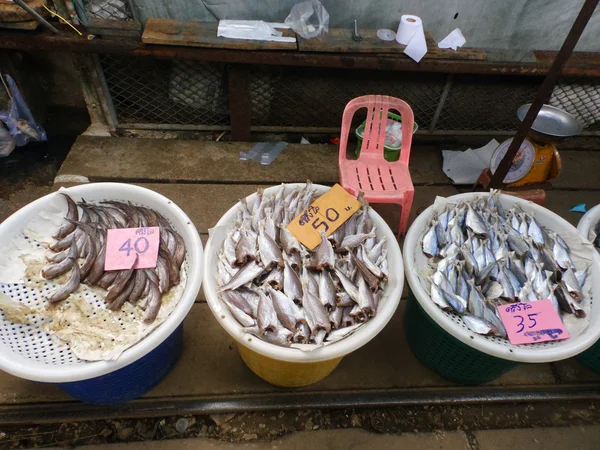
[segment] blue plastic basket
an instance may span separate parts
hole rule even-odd
[[[153,350],[138,360],[120,369],[105,375],[81,381],[56,384],[74,398],[86,403],[102,405],[121,403],[140,397],[160,382],[172,369],[181,353],[183,345],[183,322],[175,330],[172,334]]]

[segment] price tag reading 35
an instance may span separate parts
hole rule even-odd
[[[107,233],[107,242],[105,262],[105,271],[130,269],[134,263],[137,255],[138,261],[134,268],[139,269],[156,267],[160,240],[160,234],[159,227],[145,227],[137,228],[109,229]]]
[[[335,184],[332,188],[316,200],[306,209],[295,218],[288,224],[287,229],[303,244],[308,248],[312,250],[321,242],[320,231],[324,231],[326,235],[330,235],[360,208],[361,205],[359,201],[342,188],[339,184]]]
[[[500,317],[506,329],[510,342],[515,345],[567,339],[570,337],[560,317],[552,305],[552,302],[548,299],[536,301],[503,305],[498,307]]]

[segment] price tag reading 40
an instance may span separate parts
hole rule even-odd
[[[156,267],[159,247],[160,237],[159,227],[145,227],[139,228],[109,229],[107,233],[107,244],[105,262],[105,271],[130,269],[134,263],[137,255],[138,260],[134,268],[139,269]]]
[[[523,303],[517,303],[499,306],[498,309],[502,321],[505,326],[510,342],[515,345],[567,339],[570,337],[560,317],[552,305],[552,302],[548,299]]]
[[[361,205],[359,201],[342,188],[339,184],[335,184],[331,189],[316,200],[306,209],[295,218],[288,224],[287,229],[303,244],[308,248],[312,250],[321,242],[320,231],[324,231],[329,236],[350,217],[359,209]]]

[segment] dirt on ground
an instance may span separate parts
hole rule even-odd
[[[141,419],[104,420],[36,425],[14,425],[0,427],[0,448],[38,448],[59,446],[70,447],[92,444],[203,437],[231,442],[242,442],[260,440],[270,440],[299,431],[326,429],[357,428],[376,433],[397,433],[463,430],[474,443],[473,431],[492,429],[555,427],[587,425],[600,423],[600,410],[596,401],[523,404],[500,404],[415,406],[379,409],[343,409],[252,412],[233,414],[176,416]]]

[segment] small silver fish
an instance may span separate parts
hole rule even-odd
[[[331,330],[331,325],[329,320],[329,316],[319,298],[314,295],[309,290],[305,290],[303,302],[304,311],[308,325],[313,333],[321,329],[322,329],[328,332]]]
[[[438,252],[438,245],[436,229],[435,230],[435,224],[430,227],[428,231],[423,238],[422,245],[423,251],[429,258],[436,256]]]
[[[479,236],[484,237],[489,237],[489,233],[486,225],[481,216],[468,204],[466,214],[465,223],[467,227],[474,233]]]
[[[257,324],[260,330],[263,335],[270,331],[275,332],[278,327],[278,321],[277,314],[274,308],[273,302],[269,296],[265,295],[264,291],[261,288],[258,292],[259,296],[259,300],[257,314]]]
[[[284,294],[278,290],[268,287],[268,291],[278,318],[282,325],[294,333],[297,331],[299,324],[306,323],[302,313],[296,304]]]
[[[452,292],[442,289],[442,294],[447,303],[454,309],[457,313],[462,314],[467,310],[467,300],[457,295]]]
[[[578,302],[582,300],[583,296],[582,295],[580,286],[578,281],[571,267],[568,267],[562,275],[561,283],[572,298]]]
[[[321,271],[319,278],[319,297],[322,303],[329,312],[336,307],[336,290],[333,282],[328,272],[326,271]]]
[[[431,283],[430,293],[431,297],[435,304],[439,306],[442,310],[447,311],[453,310],[449,304],[444,298],[443,294],[440,288],[435,283]]]
[[[375,231],[370,231],[372,232],[366,234],[362,233],[353,235],[346,235],[344,238],[340,247],[343,249],[349,250],[354,248],[359,245],[364,241],[369,238],[376,237]]]
[[[235,275],[227,284],[220,286],[221,291],[233,290],[253,280],[263,273],[265,269],[255,261],[251,261],[240,269]]]
[[[250,327],[256,325],[256,321],[248,314],[240,309],[235,305],[230,302],[229,299],[224,296],[223,301],[233,316],[242,326],[246,327]],[[225,292],[221,294],[225,294],[229,292]]]
[[[258,245],[261,261],[266,270],[270,269],[274,264],[283,269],[284,265],[284,260],[280,249],[273,239],[262,229],[259,232],[258,241]]]
[[[284,266],[284,276],[283,289],[285,294],[291,299],[296,302],[301,303],[303,294],[302,288],[302,284],[300,278],[296,272],[286,260]]]
[[[485,335],[489,336],[494,334],[495,330],[494,326],[490,323],[483,319],[469,314],[464,314],[462,317],[465,323],[470,330],[478,334]]]
[[[56,303],[66,299],[74,292],[76,291],[79,286],[80,282],[80,270],[79,266],[75,260],[69,257],[71,264],[72,271],[67,281],[48,296],[47,298],[50,303]]]
[[[365,314],[369,317],[373,317],[375,314],[373,293],[366,282],[364,278],[359,276],[358,287],[359,291],[358,292],[359,305],[364,314]]]
[[[330,270],[334,268],[335,264],[335,254],[331,242],[327,238],[326,234],[322,231],[320,231],[321,238],[321,242],[317,248],[315,257],[317,270],[322,270],[326,268]]]

